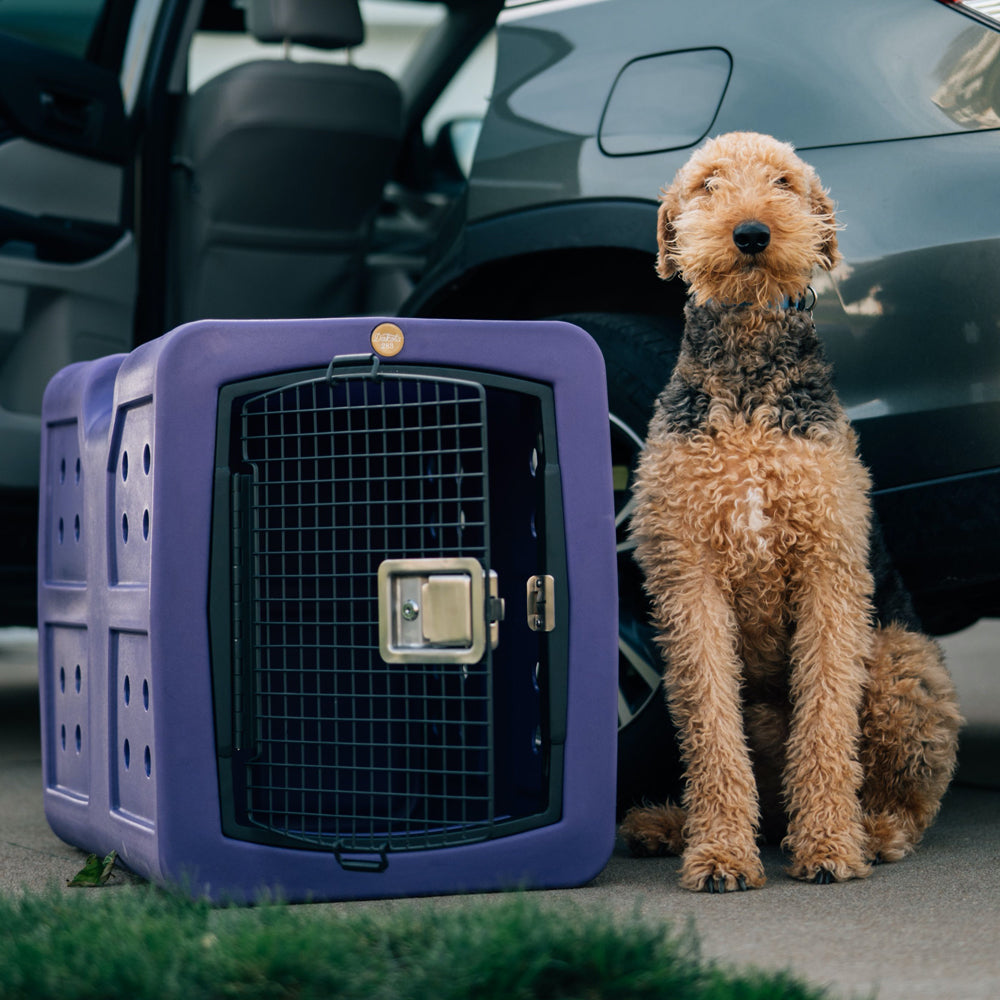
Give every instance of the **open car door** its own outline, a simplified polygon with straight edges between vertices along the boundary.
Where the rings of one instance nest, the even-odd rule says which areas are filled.
[[[33,597],[41,399],[50,375],[72,362],[131,348],[137,283],[137,256],[128,190],[132,152],[122,81],[140,71],[144,52],[136,18],[156,12],[158,0],[1,0],[0,5],[0,518],[5,523],[0,569],[0,624],[25,620],[24,607]]]

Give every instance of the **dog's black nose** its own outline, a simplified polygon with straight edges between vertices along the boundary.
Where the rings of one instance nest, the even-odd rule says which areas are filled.
[[[737,225],[733,231],[733,239],[737,248],[744,254],[757,254],[763,251],[768,246],[770,239],[770,231],[767,225],[757,220],[748,220]]]

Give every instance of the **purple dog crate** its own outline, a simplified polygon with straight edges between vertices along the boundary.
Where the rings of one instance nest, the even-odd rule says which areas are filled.
[[[129,354],[66,367],[47,387],[42,420],[39,622],[44,795],[47,818],[59,837],[90,852],[117,851],[122,862],[145,877],[217,899],[249,900],[266,891],[290,900],[362,898],[580,884],[600,871],[613,845],[616,729],[616,572],[605,380],[602,356],[588,335],[566,323],[339,319],[288,321],[206,321],[189,324]]]

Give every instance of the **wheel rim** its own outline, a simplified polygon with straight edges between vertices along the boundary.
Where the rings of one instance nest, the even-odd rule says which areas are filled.
[[[648,602],[642,587],[642,575],[633,558],[635,544],[629,537],[630,518],[633,509],[632,488],[636,464],[643,447],[642,437],[622,419],[610,413],[619,603],[618,725],[620,731],[632,723],[654,697],[660,697],[661,661],[655,642],[655,631],[649,623]]]

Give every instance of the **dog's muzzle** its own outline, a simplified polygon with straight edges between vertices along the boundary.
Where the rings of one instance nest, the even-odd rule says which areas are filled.
[[[739,223],[733,230],[733,240],[738,250],[742,253],[750,255],[756,255],[766,249],[770,241],[770,228],[765,224],[756,220],[750,220]]]

